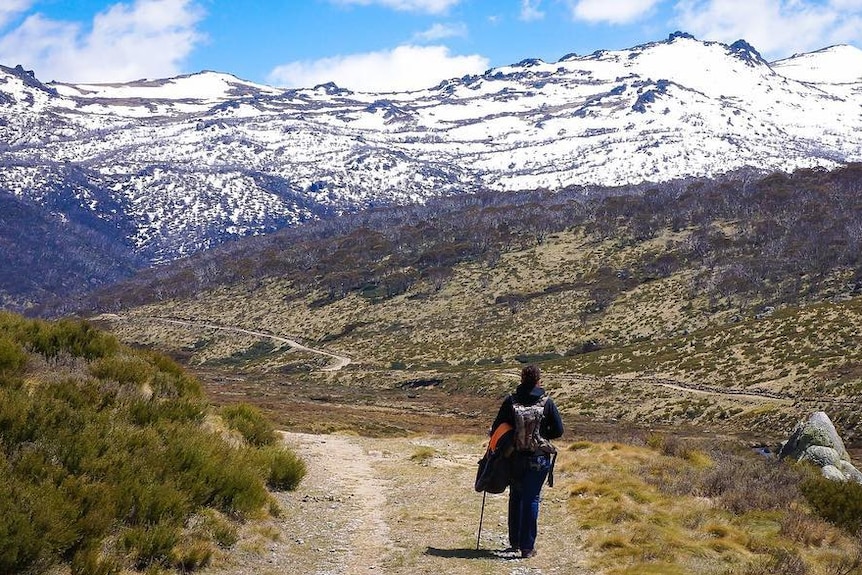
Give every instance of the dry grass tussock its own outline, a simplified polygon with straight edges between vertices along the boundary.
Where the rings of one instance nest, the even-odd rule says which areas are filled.
[[[576,443],[563,459],[563,472],[571,478],[564,486],[569,496],[569,509],[583,531],[596,568],[609,575],[654,573],[735,575],[776,574],[828,574],[854,566],[861,542],[813,513],[798,487],[807,472],[733,448],[689,444],[672,436],[652,436],[642,446],[613,443]]]

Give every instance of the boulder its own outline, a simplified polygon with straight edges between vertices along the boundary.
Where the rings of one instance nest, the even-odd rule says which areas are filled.
[[[800,462],[808,462],[821,468],[822,474],[829,479],[839,481],[854,481],[862,484],[862,473],[853,465],[843,442],[826,413],[822,412],[815,412],[808,419],[798,423],[787,441],[783,443],[778,453],[779,458],[788,458]]]
[[[842,460],[838,452],[834,448],[818,445],[811,445],[802,453],[797,460],[801,462],[806,461],[822,468],[828,465],[839,468],[839,464]]]
[[[841,460],[837,466],[838,468],[848,479],[856,482],[862,484],[862,472],[856,468],[853,464],[848,461]]]
[[[842,440],[827,414],[823,412],[815,412],[808,419],[797,424],[790,437],[779,452],[779,458],[791,457],[796,460],[800,458],[807,448],[811,446],[817,446],[830,447],[838,453],[839,459],[849,461],[849,456]]]
[[[824,477],[830,480],[843,482],[847,480],[844,474],[836,467],[831,465],[827,465],[821,468],[821,472]]]

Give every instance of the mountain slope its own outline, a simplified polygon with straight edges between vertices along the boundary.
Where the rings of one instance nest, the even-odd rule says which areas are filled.
[[[94,214],[76,209],[75,205],[63,207],[63,196],[58,195],[50,201],[56,211],[52,213],[14,196],[0,192],[0,287],[0,308],[15,309],[28,307],[33,301],[45,301],[59,294],[72,294],[86,292],[129,277],[145,263],[130,246],[116,242],[116,231],[100,220],[92,221]]]
[[[80,208],[102,221],[123,220],[113,235],[150,263],[167,261],[240,236],[264,233],[329,214],[480,190],[557,189],[573,185],[612,185],[718,175],[745,168],[767,171],[834,165],[862,159],[862,83],[821,83],[823,62],[856,64],[860,51],[846,46],[770,65],[749,44],[702,42],[679,32],[666,40],[619,51],[602,51],[586,56],[569,55],[554,63],[531,60],[448,81],[424,91],[384,94],[354,93],[330,84],[302,90],[279,90],[213,72],[117,85],[43,84],[28,70],[0,67],[0,190],[49,210],[50,199],[64,189]]]
[[[697,424],[713,428],[767,431],[792,426],[802,410],[825,409],[851,440],[859,437],[862,352],[856,344],[862,313],[862,212],[859,198],[862,164],[834,171],[802,170],[791,176],[660,185],[640,195],[627,193],[587,198],[573,191],[500,195],[487,193],[350,216],[246,240],[152,270],[93,299],[89,310],[107,312],[111,328],[133,343],[166,349],[205,370],[237,368],[250,374],[246,383],[220,387],[224,376],[215,372],[215,393],[255,395],[264,386],[273,391],[264,401],[279,401],[288,385],[292,398],[331,396],[351,407],[356,401],[397,402],[411,385],[439,385],[482,395],[501,393],[520,363],[541,361],[567,413],[653,425]],[[354,360],[346,369],[314,375],[329,362],[276,344],[286,338]],[[206,326],[237,328],[275,335],[266,347]]]
[[[835,45],[810,53],[800,54],[772,63],[772,68],[778,73],[786,77],[803,82],[826,84],[857,84],[862,82],[862,51],[852,46],[846,45]]]

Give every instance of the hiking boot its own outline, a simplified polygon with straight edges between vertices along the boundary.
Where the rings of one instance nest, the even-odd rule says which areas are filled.
[[[533,557],[537,554],[535,549],[521,549],[521,557],[524,558],[528,558]]]

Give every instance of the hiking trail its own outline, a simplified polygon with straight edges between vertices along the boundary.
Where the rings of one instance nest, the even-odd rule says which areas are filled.
[[[306,346],[292,339],[265,332],[245,329],[233,326],[223,326],[217,324],[152,316],[141,319],[152,321],[158,321],[170,324],[201,329],[231,332],[272,340],[287,345],[293,349],[327,357],[333,361],[328,366],[321,368],[321,371],[338,371],[351,364],[353,360],[349,357]],[[104,314],[96,318],[110,321],[127,320],[123,317],[113,314]]]
[[[261,526],[245,528],[236,551],[210,569],[213,574],[266,575],[301,574],[324,575],[489,575],[588,575],[581,537],[571,515],[565,514],[567,495],[561,487],[544,488],[536,558],[522,559],[501,553],[506,546],[506,495],[487,495],[479,551],[475,548],[483,496],[473,490],[476,462],[484,447],[484,438],[428,436],[405,438],[368,438],[350,435],[318,435],[284,432],[284,442],[305,460],[308,473],[296,491],[276,493],[282,514]]]

